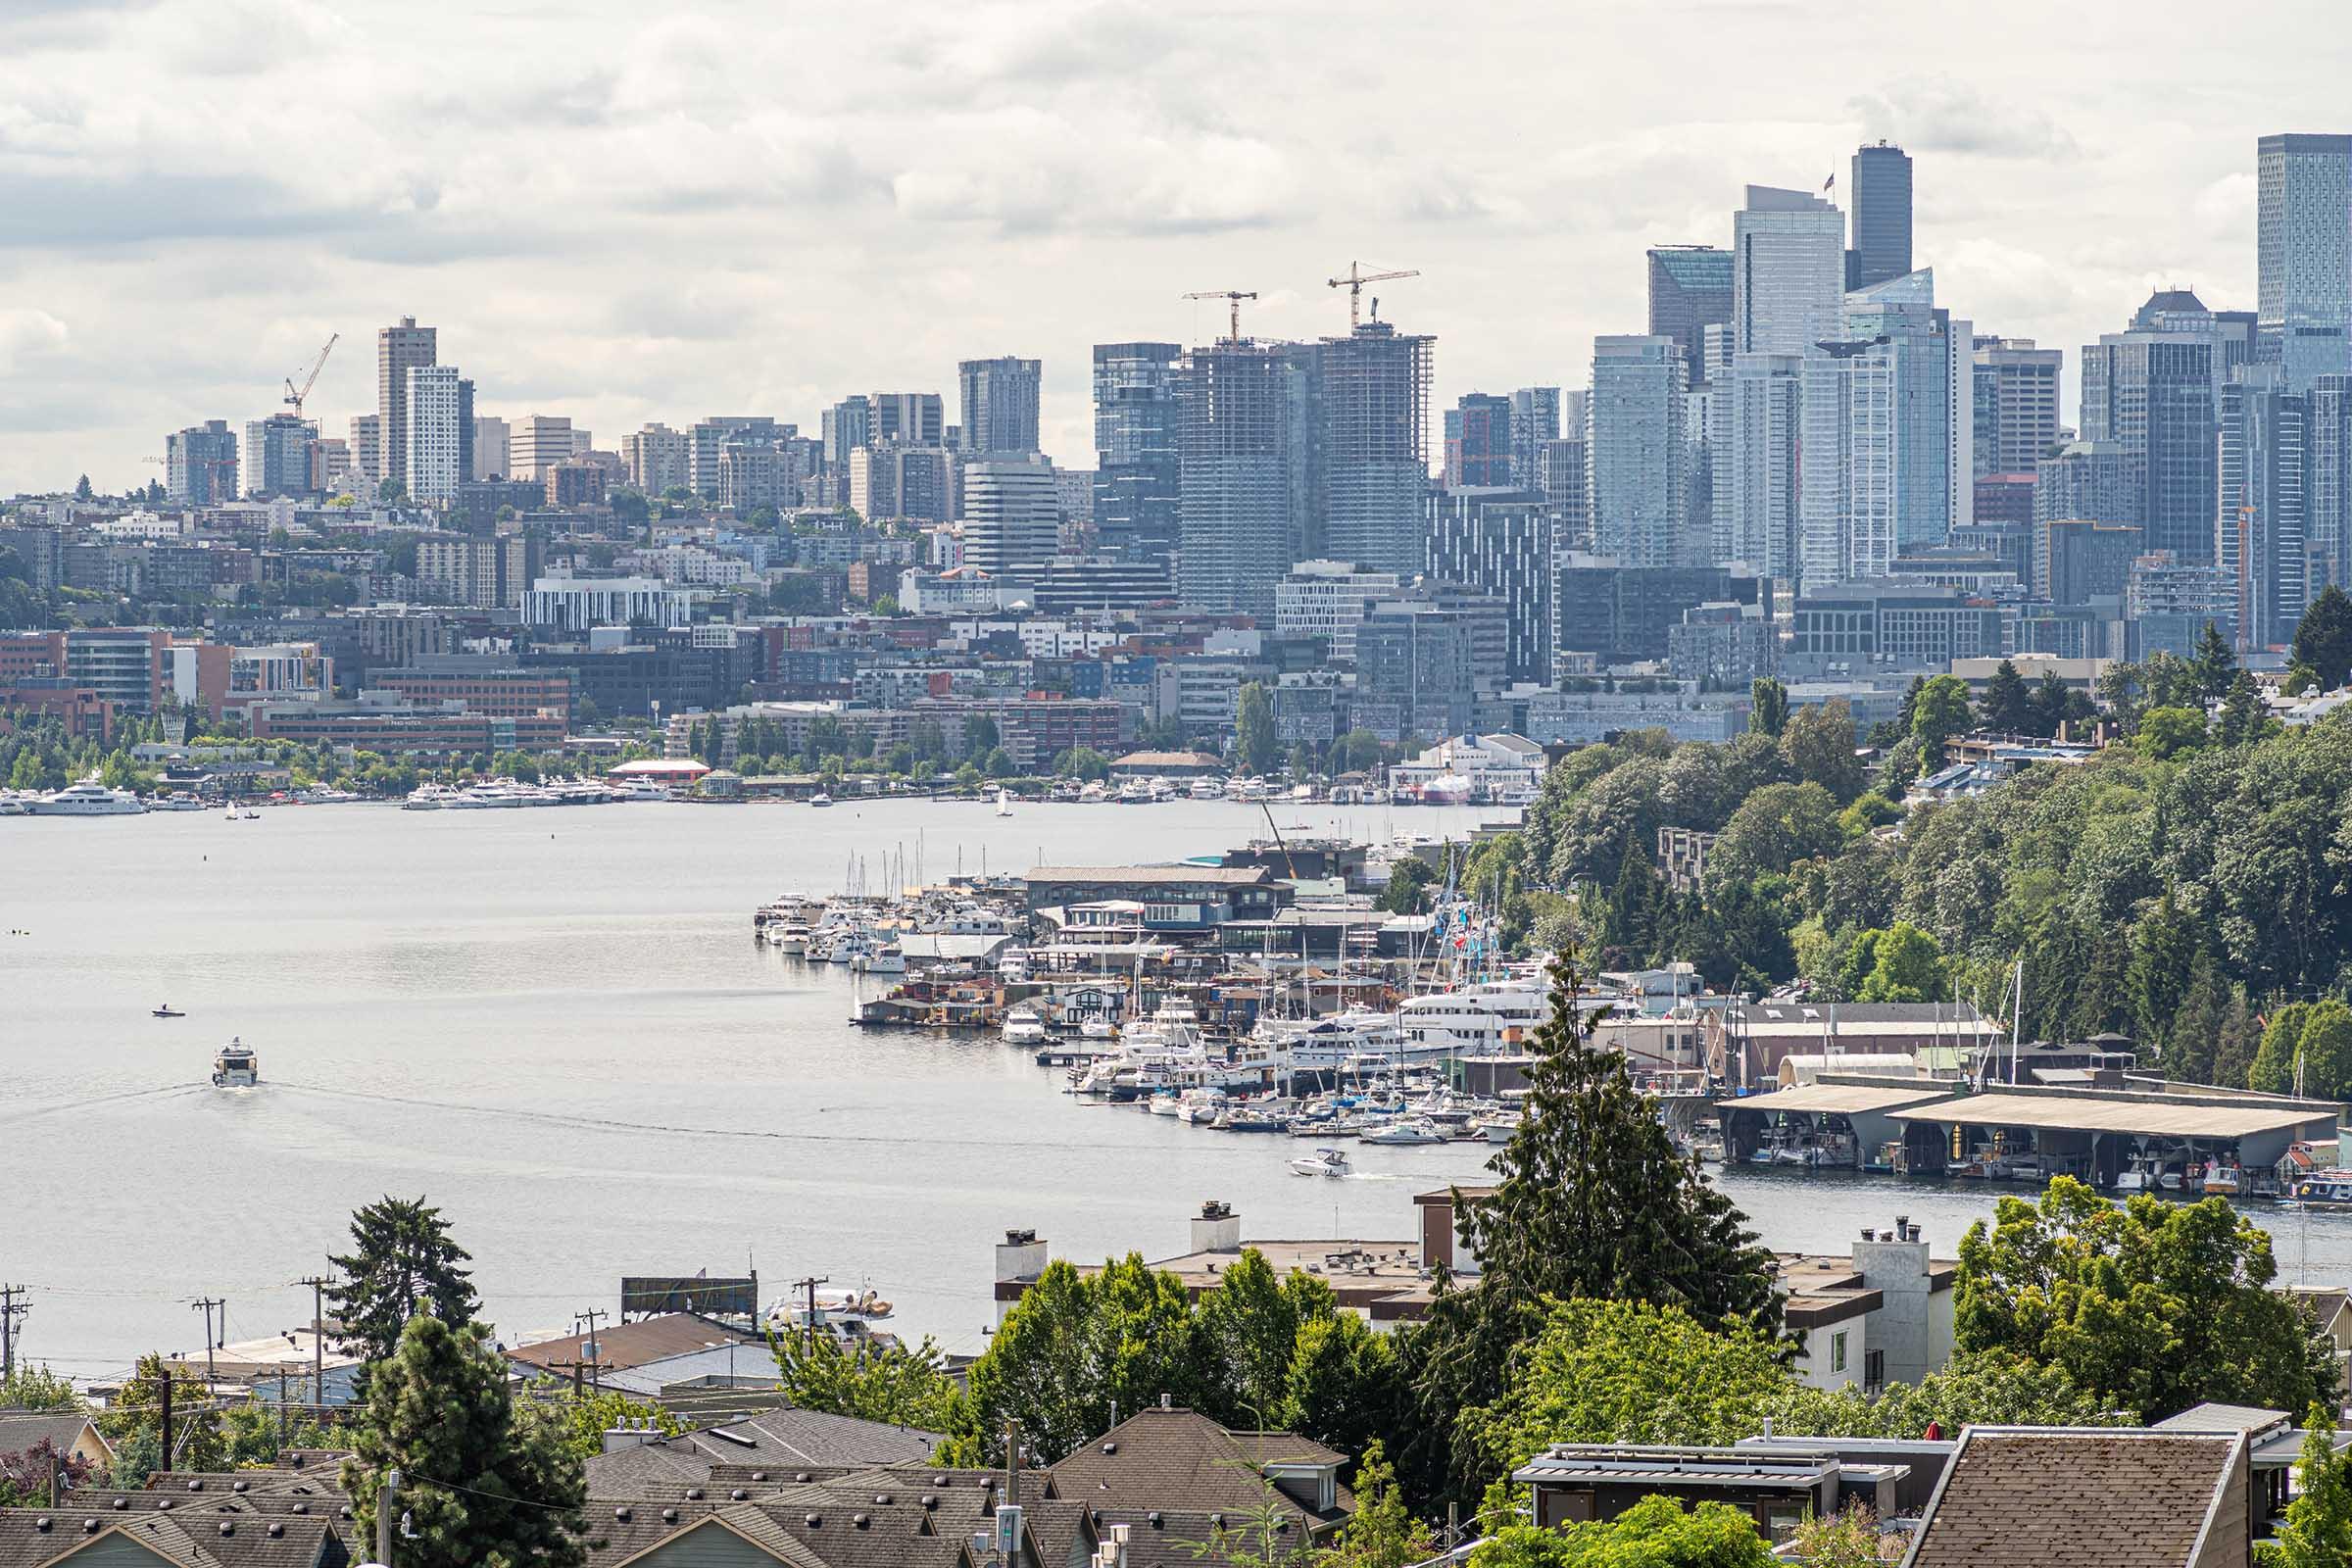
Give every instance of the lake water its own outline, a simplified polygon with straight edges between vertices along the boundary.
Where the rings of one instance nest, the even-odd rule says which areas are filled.
[[[501,1334],[568,1330],[574,1312],[615,1306],[619,1275],[760,1272],[765,1299],[803,1273],[874,1288],[898,1303],[897,1329],[976,1352],[992,1315],[993,1248],[1006,1228],[1035,1228],[1061,1256],[1184,1252],[1189,1215],[1204,1198],[1234,1203],[1246,1237],[1410,1239],[1413,1192],[1481,1176],[1482,1147],[1360,1148],[1357,1176],[1335,1182],[1290,1175],[1291,1140],[1226,1136],[1061,1095],[1061,1076],[998,1042],[851,1028],[858,981],[754,943],[752,909],[781,893],[838,891],[858,856],[873,885],[900,853],[930,874],[1054,863],[1123,863],[1219,851],[1263,832],[1260,812],[1235,804],[1023,808],[1006,819],[978,805],[906,802],[805,808],[658,806],[418,813],[363,806],[274,809],[250,822],[197,814],[0,820],[0,1282],[31,1288],[20,1353],[80,1377],[122,1370],[139,1351],[200,1348],[199,1296],[226,1298],[231,1342],[306,1322],[310,1293],[293,1285],[344,1245],[349,1210],[384,1194],[424,1195],[447,1212]],[[1841,1250],[1860,1228],[1908,1214],[1945,1253],[1994,1196],[1982,1187],[1739,1169],[1722,1177],[1771,1246]],[[1466,829],[1476,812],[1277,808],[1282,825],[1367,835]],[[2297,1219],[2278,1247],[2284,1272],[2338,1279],[2352,1266],[2352,1222]],[[264,1088],[228,1094],[207,1084],[212,1052],[233,1034],[260,1051]],[[188,1016],[158,1021],[147,1010],[166,1000]]]

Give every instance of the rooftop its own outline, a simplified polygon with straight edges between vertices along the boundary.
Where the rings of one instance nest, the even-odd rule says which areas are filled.
[[[2297,1108],[2277,1103],[2240,1105],[2204,1101],[2162,1100],[2151,1097],[2103,1096],[2053,1090],[2044,1094],[1990,1093],[1957,1097],[1933,1103],[1887,1112],[1894,1119],[1977,1126],[2055,1128],[2150,1136],[2230,1138],[2300,1128],[2322,1119],[2333,1122],[2333,1107],[2315,1105]]]
[[[2239,1435],[2115,1430],[1973,1427],[1967,1430],[1922,1523],[1906,1568],[2038,1568],[2058,1560],[2073,1568],[2142,1568],[2202,1562],[2209,1532],[2229,1530],[2231,1521],[2220,1517],[2233,1472],[2241,1466],[2245,1441]],[[2244,1561],[2243,1540],[2229,1556]]]
[[[759,1338],[696,1314],[676,1313],[610,1327],[591,1335],[574,1335],[505,1349],[506,1359],[528,1369],[547,1371],[562,1363],[586,1360],[607,1369],[630,1368],[734,1343],[760,1346]]]

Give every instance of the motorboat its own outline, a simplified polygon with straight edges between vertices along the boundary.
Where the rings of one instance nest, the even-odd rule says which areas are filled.
[[[151,1015],[157,1018],[174,1018],[186,1016],[183,1011],[171,1007],[168,1003],[157,1006],[151,1010]]]
[[[444,808],[453,805],[458,792],[445,783],[427,782],[410,793],[402,802],[402,808],[409,810],[431,810]]]
[[[1508,1144],[1523,1121],[1523,1112],[1513,1109],[1503,1109],[1490,1112],[1471,1118],[1469,1129],[1485,1142],[1492,1144]]]
[[[1225,792],[1222,783],[1214,778],[1200,778],[1194,780],[1189,789],[1189,796],[1196,801],[1218,801],[1224,798]]]
[[[231,1042],[220,1049],[215,1060],[212,1081],[216,1087],[232,1088],[249,1088],[257,1086],[259,1081],[258,1055],[252,1049],[243,1047],[239,1038],[232,1037]]]
[[[808,803],[811,808],[829,808],[835,803],[829,794],[820,791],[810,797]]]
[[[174,791],[170,794],[154,796],[148,803],[147,808],[152,811],[202,811],[208,808],[207,804],[188,791]]]
[[[852,965],[855,972],[871,973],[906,973],[907,965],[904,951],[893,943],[861,951],[853,956]]]
[[[2317,1171],[2294,1184],[2288,1197],[2279,1206],[2316,1209],[2352,1209],[2352,1173],[2332,1171]]]
[[[1398,1117],[1382,1126],[1359,1135],[1361,1143],[1388,1146],[1417,1146],[1441,1144],[1448,1141],[1448,1135],[1435,1123],[1423,1117]]]
[[[1120,786],[1116,798],[1119,804],[1150,804],[1153,798],[1151,786],[1143,780],[1129,780]]]
[[[1296,1157],[1289,1161],[1290,1169],[1296,1174],[1305,1176],[1344,1177],[1349,1174],[1350,1169],[1348,1157],[1344,1151],[1334,1148],[1319,1148],[1310,1154]]]
[[[1005,1043],[1017,1045],[1032,1045],[1044,1042],[1049,1038],[1049,1032],[1042,1018],[1034,1011],[1026,1007],[1019,1007],[1006,1014],[1000,1034]]]
[[[64,789],[40,796],[28,805],[29,815],[89,816],[144,813],[148,807],[129,791],[105,787],[94,775]]]
[[[1148,1097],[1145,1106],[1146,1111],[1151,1114],[1175,1117],[1184,1115],[1177,1093],[1171,1089],[1161,1089]]]
[[[1118,1033],[1116,1026],[1108,1017],[1097,1014],[1086,1017],[1079,1026],[1079,1034],[1082,1039],[1093,1041],[1115,1041]]]
[[[2217,1158],[2205,1166],[2202,1189],[2207,1195],[2233,1196],[2244,1190],[2241,1170],[2235,1163]]]

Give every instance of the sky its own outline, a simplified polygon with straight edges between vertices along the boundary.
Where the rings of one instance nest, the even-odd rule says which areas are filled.
[[[814,432],[823,406],[862,390],[954,390],[957,360],[1013,353],[1045,362],[1044,445],[1065,466],[1092,466],[1089,353],[1097,340],[1204,341],[1223,329],[1223,307],[1181,299],[1188,290],[1255,289],[1245,331],[1293,338],[1346,331],[1346,298],[1323,283],[1353,260],[1422,275],[1378,286],[1383,318],[1438,337],[1436,401],[1531,384],[1586,385],[1593,336],[1645,328],[1643,249],[1654,243],[1724,243],[1744,183],[1818,189],[1864,139],[1894,138],[1916,159],[1917,263],[1936,268],[1938,300],[1979,329],[2068,348],[2118,329],[2154,285],[2192,285],[2215,308],[2253,307],[2256,137],[2269,131],[2352,131],[2352,17],[2337,3],[2253,0],[2225,14],[2179,0],[1852,5],[1797,0],[1486,0],[1486,4],[908,0],[888,4],[301,0],[0,0],[0,494],[144,484],[172,428],[270,415],[332,332],[341,335],[307,405],[329,436],[374,406],[374,330],[413,314],[476,383],[478,413],[568,415],[608,450],[644,422],[765,413]]]

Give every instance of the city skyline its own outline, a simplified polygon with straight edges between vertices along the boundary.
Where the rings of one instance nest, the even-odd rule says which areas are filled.
[[[1661,243],[1724,244],[1746,183],[1816,189],[1868,140],[1895,140],[1916,160],[1915,261],[1982,330],[2056,344],[2090,343],[2153,286],[2182,284],[2221,308],[2255,308],[2255,143],[2263,134],[2328,129],[2333,109],[2318,57],[2293,47],[2295,8],[2271,8],[2216,48],[2269,54],[2263,72],[2189,68],[2143,30],[2066,19],[2045,52],[1987,73],[1946,48],[1942,74],[1884,75],[1919,24],[1693,7],[1740,69],[1671,63],[1622,17],[1561,18],[1582,47],[1557,62],[1555,108],[1490,106],[1475,125],[1390,121],[1387,104],[1465,98],[1525,42],[1523,27],[1478,26],[1441,63],[1383,46],[1418,19],[1400,8],[1303,33],[1286,18],[1173,20],[1119,6],[914,13],[874,36],[743,34],[732,7],[638,24],[592,13],[534,76],[466,63],[549,43],[548,24],[523,16],[452,19],[431,39],[435,86],[409,86],[425,47],[369,27],[375,9],[246,1],[236,21],[177,4],[19,14],[0,26],[17,124],[0,129],[7,306],[0,306],[0,490],[143,483],[166,430],[272,413],[280,382],[342,331],[311,405],[329,432],[375,406],[366,338],[404,315],[437,325],[487,416],[558,415],[606,432],[749,407],[813,429],[819,411],[871,384],[954,391],[957,362],[1006,354],[1045,362],[1041,445],[1067,466],[1089,461],[1091,345],[1125,340],[1209,341],[1222,310],[1179,299],[1190,288],[1255,287],[1244,330],[1301,339],[1342,331],[1346,302],[1321,282],[1356,258],[1424,274],[1383,287],[1383,318],[1440,339],[1434,400],[1580,380],[1593,338],[1642,330],[1646,249]],[[1537,155],[1500,165],[1475,157],[1506,126]],[[2180,122],[2148,114],[2169,80],[2198,105]],[[794,72],[821,50],[856,70]],[[128,75],[98,69],[108,54],[136,53]],[[1779,47],[1778,75],[1750,63]]]

